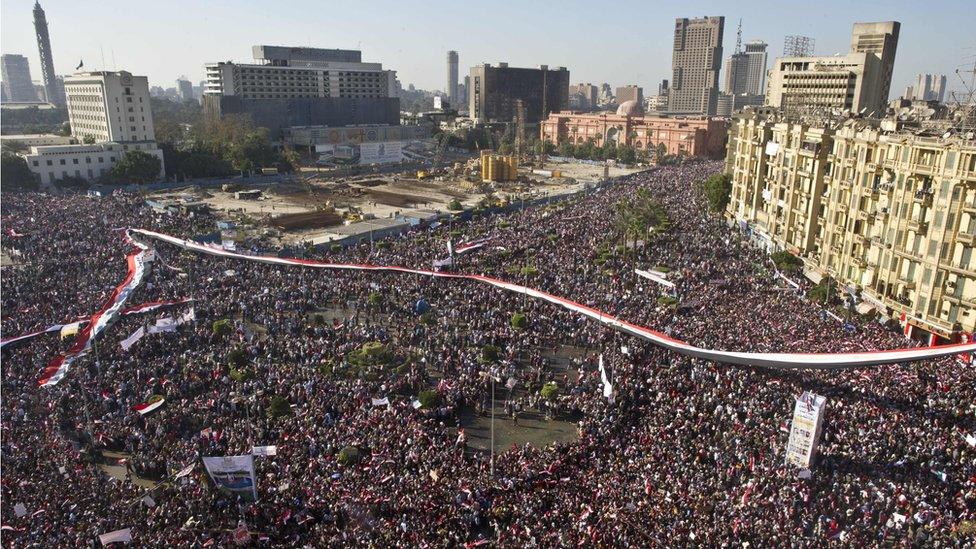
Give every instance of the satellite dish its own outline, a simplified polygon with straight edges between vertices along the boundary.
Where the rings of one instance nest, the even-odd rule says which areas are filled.
[[[952,135],[952,133],[951,131],[947,131],[942,135],[942,139],[946,139]]]
[[[927,117],[929,117],[936,113],[935,109],[931,108],[925,108],[925,109],[921,111],[921,115]]]

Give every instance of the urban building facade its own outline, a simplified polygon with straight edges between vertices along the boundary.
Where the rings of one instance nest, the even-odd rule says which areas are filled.
[[[509,67],[507,63],[500,63],[496,68],[487,63],[470,69],[469,116],[477,122],[508,122],[514,119],[516,108],[516,101],[521,100],[526,110],[526,123],[536,123],[545,118],[549,113],[564,110],[568,106],[569,72],[565,67],[550,69],[544,64],[537,69]]]
[[[23,155],[31,171],[39,180],[42,186],[53,185],[60,181],[70,177],[93,181],[103,176],[129,151],[138,150],[157,157],[162,165],[164,153],[153,143],[126,143],[108,142],[104,143],[40,146],[31,147],[30,152]]]
[[[655,154],[661,150],[665,154],[721,158],[724,154],[727,124],[725,120],[706,117],[676,117],[646,116],[639,103],[629,101],[619,106],[616,113],[577,113],[566,111],[552,114],[540,124],[541,140],[558,145],[565,142],[579,145],[592,140],[597,147],[609,142],[628,145],[648,154]]]
[[[12,54],[4,54],[0,59],[0,72],[2,72],[2,84],[5,100],[11,102],[37,102],[38,100],[30,74],[28,59],[22,55]]]
[[[33,10],[35,32],[37,38],[41,67],[47,102],[59,107],[65,107],[65,93],[63,87],[59,87],[54,69],[48,26],[45,13],[37,1]]]
[[[278,137],[283,127],[316,125],[337,126],[371,124],[397,124],[399,120],[399,100],[397,96],[395,71],[383,69],[381,63],[362,63],[360,51],[261,45],[253,47],[254,64],[223,62],[206,65],[207,80],[203,101],[205,115],[212,118],[235,114],[249,114],[256,124],[270,129],[274,137]]]
[[[814,280],[828,274],[856,297],[858,311],[873,309],[890,319],[900,319],[907,335],[934,342],[954,341],[976,330],[976,261],[973,250],[976,233],[976,141],[935,128],[920,130],[901,126],[898,120],[855,119],[811,125],[763,109],[749,110],[732,119],[726,168],[732,177],[732,193],[727,214],[770,251],[784,249],[804,259]]]
[[[164,176],[163,155],[155,141],[153,121],[149,98],[148,82],[146,76],[135,76],[126,71],[94,71],[74,74],[65,78],[66,103],[72,135],[80,144],[59,144],[47,146],[32,146],[29,153],[24,155],[29,167],[43,185],[53,184],[62,179],[72,177],[93,180],[105,175],[117,161],[130,151],[142,151],[160,159],[160,177]]]
[[[179,96],[182,101],[189,101],[194,99],[193,87],[192,83],[184,78],[181,78],[176,81]]]
[[[458,66],[458,55],[456,51],[447,51],[447,85],[445,90],[448,96],[451,106],[456,108],[460,103],[460,98],[458,90],[458,77],[459,73]]]
[[[672,69],[672,77],[670,82],[668,111],[674,113],[713,115],[716,113],[719,89],[718,79],[721,68],[724,25],[724,16],[694,19],[678,18],[675,24]]]
[[[635,85],[628,85],[626,86],[616,88],[616,99],[618,104],[622,104],[629,101],[634,101],[643,104],[644,100],[643,89]]]
[[[588,83],[581,83],[570,86],[570,93],[569,97],[570,107],[575,110],[579,110],[583,111],[595,109],[599,103],[599,90],[598,86]]]
[[[782,57],[776,59],[770,72],[766,95],[766,105],[788,110],[817,110],[844,109],[876,116],[884,115],[890,88],[891,75],[900,27],[898,22],[855,23],[852,38],[852,51],[846,55],[811,57]]]
[[[151,142],[155,140],[153,122],[149,98],[148,79],[144,76],[135,76],[128,72],[97,71],[77,74],[65,78],[68,114],[72,135],[83,141],[87,138],[96,142]]]
[[[766,43],[761,41],[753,41],[745,44],[745,49],[732,54],[726,61],[726,76],[724,89],[725,93],[732,95],[748,94],[753,95],[763,95],[765,91],[768,57]]]

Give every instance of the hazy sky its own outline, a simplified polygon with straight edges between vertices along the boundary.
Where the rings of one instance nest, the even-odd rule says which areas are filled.
[[[83,58],[87,70],[122,68],[149,77],[150,83],[170,87],[181,74],[196,83],[204,78],[203,63],[225,60],[249,61],[253,43],[361,49],[364,61],[378,62],[395,71],[404,87],[411,83],[423,89],[445,89],[447,49],[459,51],[462,81],[468,67],[484,62],[508,61],[512,66],[568,66],[572,82],[622,84],[637,83],[653,94],[659,79],[670,78],[673,19],[722,14],[726,19],[723,57],[734,51],[737,21],[742,18],[743,40],[760,39],[768,42],[771,59],[782,52],[784,34],[802,34],[816,38],[816,54],[846,53],[853,22],[895,20],[902,22],[891,95],[898,96],[918,72],[945,73],[951,89],[963,89],[954,70],[972,66],[976,55],[976,6],[972,0],[931,1],[823,0],[812,2],[705,1],[701,2],[623,0],[611,3],[568,0],[557,2],[502,0],[466,2],[372,0],[368,2],[183,0],[143,2],[108,0],[44,0],[57,73],[69,74]],[[2,0],[0,7],[0,42],[3,52],[27,55],[34,80],[41,79],[32,15],[33,0]]]

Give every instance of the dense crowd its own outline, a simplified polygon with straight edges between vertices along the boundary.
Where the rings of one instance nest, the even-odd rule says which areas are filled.
[[[399,274],[303,269],[192,254],[137,236],[156,251],[150,274],[128,304],[192,297],[196,319],[171,332],[147,335],[126,352],[119,342],[159,317],[184,315],[190,305],[118,319],[55,387],[36,387],[45,363],[72,343],[52,333],[3,348],[2,370],[2,535],[8,546],[97,546],[99,534],[129,527],[139,546],[230,545],[235,529],[246,527],[255,545],[496,546],[727,546],[750,542],[753,546],[900,545],[964,546],[971,543],[976,515],[976,449],[965,437],[976,436],[976,374],[954,358],[852,371],[773,371],[712,363],[676,355],[548,304],[472,282]],[[446,243],[491,238],[487,246],[459,257],[453,269],[525,283],[708,348],[760,351],[832,352],[903,347],[912,343],[877,322],[852,317],[848,329],[774,275],[769,259],[738,230],[709,213],[698,183],[720,168],[715,163],[690,163],[639,173],[565,199],[453,222],[343,249],[304,252],[307,258],[425,268],[446,256]],[[99,197],[16,194],[3,198],[2,336],[9,337],[94,313],[125,275],[125,227],[142,227],[189,239],[215,231],[215,217],[160,214],[130,194]],[[458,426],[463,412],[492,406],[510,422],[520,408],[579,418],[577,442],[506,448],[494,457],[471,446]],[[808,479],[783,462],[794,398],[806,389],[828,398],[821,456]],[[277,455],[256,458],[258,501],[216,490],[199,462],[202,456],[239,455],[265,445],[277,445]],[[632,200],[645,188],[670,216],[671,228],[628,242],[613,219],[618,204]],[[635,275],[634,270],[664,267],[677,287],[672,291]],[[352,364],[352,357],[370,342],[382,343],[382,360]],[[596,365],[602,354],[616,393],[605,399]],[[569,374],[549,367],[554,356],[571,349],[576,358]],[[126,480],[104,473],[112,455],[125,455]],[[142,416],[131,408],[157,396],[166,398],[160,409]],[[555,400],[545,405],[538,389],[550,381],[560,388]],[[490,400],[491,378],[516,381]],[[348,447],[358,448],[359,461],[339,459]],[[514,312],[526,315],[525,328],[511,326]],[[433,391],[436,398],[417,408],[418,395]],[[221,319],[230,321],[230,334],[214,330]],[[175,474],[195,464],[189,476]]]

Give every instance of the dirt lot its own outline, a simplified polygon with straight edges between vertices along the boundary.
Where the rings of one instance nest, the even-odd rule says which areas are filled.
[[[417,211],[444,211],[452,200],[458,199],[464,206],[473,206],[485,195],[479,191],[480,183],[473,183],[459,178],[441,177],[419,181],[413,172],[386,175],[370,174],[331,180],[319,174],[307,174],[287,182],[270,184],[257,180],[242,184],[239,190],[262,190],[262,196],[255,200],[237,199],[234,193],[215,188],[201,189],[191,187],[153,194],[152,199],[180,202],[201,201],[219,214],[261,227],[271,227],[283,230],[281,237],[283,244],[305,240],[322,241],[342,237],[334,229],[343,225],[346,213],[354,212],[377,218],[389,218],[399,215],[408,215]],[[548,164],[545,169],[561,171],[563,178],[555,179],[530,174],[527,168],[520,172],[534,180],[528,184],[496,184],[494,190],[497,196],[526,192],[531,196],[559,195],[577,191],[586,184],[598,181],[603,178],[603,166],[575,164]],[[614,178],[635,171],[611,167],[609,175]],[[363,232],[369,232],[368,223],[363,223]]]

